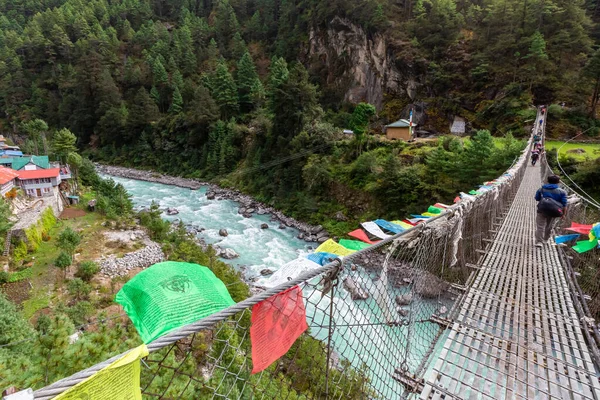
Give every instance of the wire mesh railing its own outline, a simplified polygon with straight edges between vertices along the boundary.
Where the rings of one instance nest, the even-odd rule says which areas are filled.
[[[439,340],[458,309],[462,295],[472,279],[472,268],[481,256],[479,252],[498,226],[516,193],[528,159],[530,143],[517,162],[486,191],[477,196],[467,196],[441,214],[365,249],[327,263],[280,284],[273,285],[267,277],[256,283],[268,289],[235,305],[148,343],[150,354],[142,360],[141,387],[144,398],[213,399],[335,399],[374,398],[389,399],[404,398],[419,388],[418,384],[436,351]],[[253,348],[256,344],[251,337],[257,305],[271,307],[277,316],[274,326],[281,328],[297,323],[295,315],[305,313],[308,330],[296,341],[285,355],[263,371],[253,374]],[[92,375],[114,360],[118,356],[36,391],[35,399],[50,399]],[[302,298],[292,309],[277,302],[276,296],[292,288],[301,289]]]
[[[571,246],[561,245],[559,252],[566,271],[573,299],[579,314],[582,318],[582,324],[585,328],[584,333],[590,347],[596,367],[600,371],[600,334],[599,327],[596,321],[600,319],[600,257],[598,249],[582,253],[573,250]],[[600,221],[600,207],[595,200],[575,184],[567,174],[560,168],[559,151],[556,152],[556,162],[562,179],[562,187],[567,191],[568,199],[565,215],[557,221],[554,230],[556,234],[570,234],[574,233],[564,230],[574,223],[591,225]],[[548,176],[556,174],[549,162],[545,150],[541,156],[541,181],[546,183]],[[545,115],[541,126],[536,127],[543,143],[545,144],[545,131],[547,120],[547,115]],[[584,236],[581,240],[587,240]]]

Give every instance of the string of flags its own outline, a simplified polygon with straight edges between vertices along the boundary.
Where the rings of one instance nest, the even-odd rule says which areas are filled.
[[[147,344],[181,327],[203,319],[235,304],[223,282],[208,268],[197,264],[170,261],[156,264],[139,273],[124,285],[114,300],[122,305],[144,343],[85,380],[54,398],[62,400],[92,398],[96,399],[141,400],[140,375],[140,360],[148,355]],[[308,329],[302,288],[297,285],[252,306],[250,334],[253,374],[263,371],[287,353],[296,340]],[[362,223],[360,228],[347,234],[354,239],[327,240],[305,258],[294,260],[280,268],[267,282],[267,286],[277,286],[321,265],[325,265],[340,256],[346,256],[369,247],[393,235],[411,229],[424,221],[443,214],[450,206],[437,202],[424,212],[402,220],[389,221],[378,219]],[[586,251],[597,246],[600,235],[600,224],[582,225],[574,223],[570,230],[578,233],[556,237],[557,244],[577,239],[582,234],[588,234],[591,240],[577,242],[576,251]],[[499,178],[485,183],[476,190],[461,194],[453,202],[471,200],[500,184],[512,176],[518,164]]]
[[[571,234],[555,236],[555,243],[559,244],[571,242],[581,237],[581,235],[588,235],[588,240],[577,241],[575,245],[571,247],[578,253],[583,253],[596,248],[600,248],[599,240],[600,238],[600,222],[588,225],[572,222],[572,225],[568,228],[566,230],[577,233]]]

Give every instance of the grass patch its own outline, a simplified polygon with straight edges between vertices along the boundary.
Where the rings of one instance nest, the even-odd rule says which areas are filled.
[[[559,156],[560,155],[570,156],[579,161],[584,161],[588,159],[595,159],[600,158],[600,143],[568,143],[561,148]],[[560,141],[545,141],[546,150],[557,149],[563,146],[564,142]],[[569,150],[573,150],[575,149],[581,149],[585,150],[585,153],[577,153],[569,152]]]

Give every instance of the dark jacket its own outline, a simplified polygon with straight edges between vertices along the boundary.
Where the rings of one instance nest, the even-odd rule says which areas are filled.
[[[543,189],[543,197],[550,198],[562,203],[563,207],[567,207],[567,194],[565,190],[560,188],[558,184],[546,184],[542,186],[542,188],[537,191],[535,195],[535,200],[539,202],[542,198],[542,191]]]

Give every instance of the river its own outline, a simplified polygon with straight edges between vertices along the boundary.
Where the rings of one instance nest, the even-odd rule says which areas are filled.
[[[251,218],[245,218],[237,212],[239,204],[229,200],[207,200],[205,187],[195,190],[155,183],[111,176],[117,182],[122,184],[130,194],[135,207],[149,207],[154,200],[161,208],[176,208],[180,213],[172,216],[163,215],[165,219],[173,221],[178,220],[204,230],[198,235],[208,243],[235,250],[241,256],[228,262],[238,269],[245,267],[245,278],[260,276],[260,271],[266,268],[274,270],[299,257],[305,257],[316,245],[296,238],[299,232],[294,228],[278,229],[279,222],[269,222],[270,215],[256,215]],[[362,301],[353,301],[347,291],[342,288],[337,291],[335,303],[337,328],[333,336],[333,349],[343,358],[350,361],[356,369],[366,364],[369,368],[371,384],[379,393],[382,398],[398,398],[395,394],[401,392],[401,385],[390,377],[401,355],[396,353],[405,350],[407,341],[411,343],[408,358],[412,360],[407,366],[412,370],[416,368],[419,359],[430,344],[437,330],[430,321],[412,326],[391,327],[382,325],[370,326],[370,322],[385,320],[373,298]],[[303,289],[311,335],[322,340],[327,340],[329,296],[321,297],[320,291],[307,287]],[[419,313],[412,316],[417,319],[426,319],[440,306],[436,301],[417,300]],[[374,274],[359,270],[359,281],[372,294]],[[388,291],[391,298],[403,291],[389,287]],[[228,237],[221,237],[218,232],[223,228],[227,229]],[[269,224],[269,229],[260,229],[263,223]],[[414,332],[415,328],[422,332]]]

